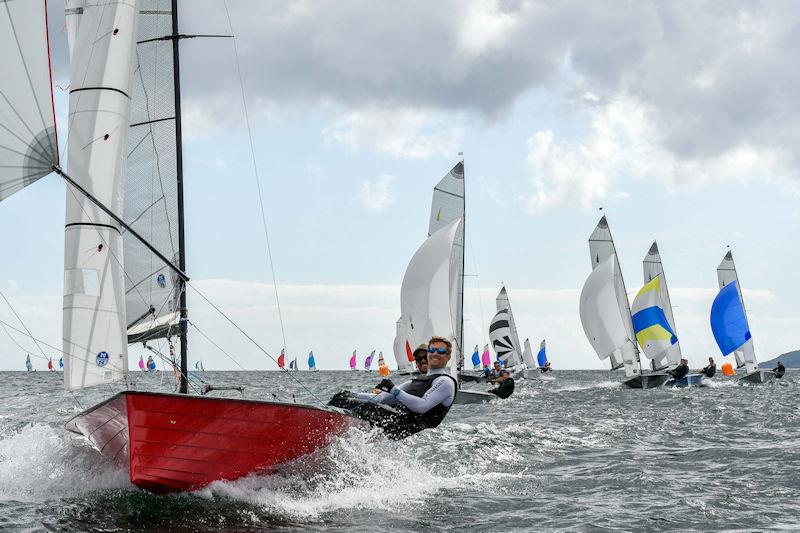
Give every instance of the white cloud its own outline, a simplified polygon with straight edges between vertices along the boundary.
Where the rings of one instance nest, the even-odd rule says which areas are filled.
[[[438,155],[453,156],[458,150],[463,131],[461,127],[446,126],[441,114],[420,109],[388,109],[370,108],[348,112],[323,131],[323,135],[328,141],[340,143],[353,151],[370,150],[385,153],[398,158],[418,159]]]
[[[365,180],[361,182],[361,187],[355,198],[367,209],[378,213],[394,202],[391,191],[391,185],[397,179],[393,176],[383,174],[376,181]]]

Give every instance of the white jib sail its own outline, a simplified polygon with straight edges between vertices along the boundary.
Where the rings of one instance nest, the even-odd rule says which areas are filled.
[[[461,219],[465,220],[465,193],[464,166],[463,162],[459,162],[438,182],[433,191],[428,233],[429,237],[455,220]],[[450,262],[451,276],[455,283],[455,289],[452,294],[455,325],[452,359],[455,363],[463,359],[463,296],[464,284],[463,271],[464,257],[465,227],[462,223],[456,234]]]
[[[396,323],[396,334],[393,345],[393,349],[398,369],[399,370],[413,371],[415,368],[414,363],[408,360],[406,348],[407,341],[412,351],[417,346],[411,346],[411,341],[409,333],[408,334],[409,329],[401,316]]]
[[[616,287],[619,312],[623,319],[629,339],[635,339],[631,318],[630,307],[623,278],[619,264],[613,239],[605,216],[603,216],[590,236],[589,243],[591,262],[593,269],[610,257],[614,256],[614,270],[615,276],[618,280]],[[620,348],[620,352],[615,352],[610,355],[612,369],[620,368],[627,361],[635,361],[636,368],[626,368],[626,375],[639,374],[641,370],[639,362],[639,354],[637,345],[635,341]]]
[[[737,368],[745,366],[748,373],[758,371],[758,363],[754,349],[752,336],[747,342],[734,352]],[[738,276],[731,251],[728,251],[719,265],[717,271],[719,287],[720,289],[734,281],[738,281]],[[743,300],[741,281],[738,284],[740,302],[746,318],[747,312]]]
[[[635,342],[628,333],[623,317],[620,312],[618,278],[615,273],[616,263],[616,256],[612,254],[597,266],[588,277],[581,292],[579,312],[583,328],[587,338],[601,360],[615,355],[622,360],[627,375],[631,376],[639,373],[638,363],[629,357],[633,350],[624,349]]]
[[[678,339],[678,342],[670,347],[663,356],[655,361],[658,364],[663,366],[663,361],[666,359],[667,364],[672,367],[677,366],[682,358],[680,343],[675,321],[665,275],[657,244],[654,240],[654,242],[643,260],[643,276],[645,284],[660,276],[659,287],[659,293],[664,312],[673,332]],[[646,351],[646,355],[650,356]]]
[[[132,60],[136,37],[136,2],[119,0],[92,4],[86,3],[71,17],[72,57],[70,73],[68,172],[72,178],[108,208],[121,217],[123,209],[123,187],[129,119]],[[122,379],[127,371],[127,348],[122,238],[118,224],[68,184],[66,198],[65,259],[63,314],[64,375],[65,387],[69,390]]]
[[[0,201],[51,172],[54,166],[58,164],[58,156],[49,59],[46,3],[42,0],[25,0],[27,1],[0,2]]]
[[[522,352],[518,334],[506,288],[503,286],[498,294],[496,298],[496,307],[497,311],[501,311],[503,309],[507,309],[508,313],[508,318],[510,330],[510,339],[514,348],[513,352],[510,356],[509,366],[515,366],[521,364],[523,361],[521,356]]]
[[[452,277],[451,261],[455,240],[462,226],[462,219],[457,219],[432,235],[423,243],[413,256],[405,273],[401,288],[401,315],[408,323],[411,349],[421,343],[426,342],[434,335],[454,339],[457,313],[455,306],[457,299],[453,298],[453,294],[458,291],[458,280]],[[451,370],[455,378],[457,360],[455,343],[450,363]]]
[[[532,353],[532,349],[530,344],[529,339],[526,338],[524,342],[523,355],[523,360],[525,364],[528,369],[534,369],[536,366],[536,362],[534,357]]]

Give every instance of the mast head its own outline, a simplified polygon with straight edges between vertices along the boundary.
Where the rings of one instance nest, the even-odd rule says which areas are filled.
[[[654,241],[651,246],[648,253],[651,254],[657,254],[658,252],[658,248],[657,243],[658,242]]]
[[[726,260],[732,260],[732,251],[730,250],[728,250],[724,258]]]
[[[607,220],[605,215],[603,215],[599,221],[597,225],[597,227],[603,229],[607,229],[608,225]]]

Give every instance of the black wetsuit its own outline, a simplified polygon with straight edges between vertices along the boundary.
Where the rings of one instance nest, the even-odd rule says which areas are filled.
[[[381,428],[389,438],[397,440],[402,439],[426,429],[437,427],[444,419],[451,406],[446,406],[440,403],[423,413],[415,413],[401,404],[397,405],[386,405],[368,402],[354,397],[349,391],[343,391],[333,396],[328,405],[349,410],[351,414]],[[431,374],[414,377],[410,386],[405,389],[406,393],[422,398],[431,387],[435,379],[443,376],[454,381],[456,393],[458,389],[456,380],[447,374]]]
[[[489,393],[494,394],[503,399],[505,399],[509,397],[513,394],[515,386],[514,379],[509,377],[500,383],[498,388],[495,388],[488,391]]]
[[[688,365],[684,364],[679,364],[675,369],[667,371],[668,374],[672,376],[675,380],[679,380],[685,377],[689,373],[689,369]]]
[[[544,373],[552,371],[553,370],[549,367],[540,367],[541,374],[542,373]]]
[[[715,375],[716,371],[716,366],[713,362],[700,371],[705,377],[711,378]]]
[[[773,370],[773,371],[778,379],[782,378],[785,374],[786,370],[785,366],[781,363],[779,363]]]

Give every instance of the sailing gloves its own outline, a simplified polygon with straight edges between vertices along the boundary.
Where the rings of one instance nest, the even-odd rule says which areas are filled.
[[[376,388],[383,391],[388,393],[391,392],[395,385],[394,384],[391,380],[387,379],[383,379],[377,386]]]

